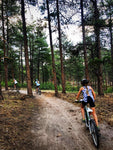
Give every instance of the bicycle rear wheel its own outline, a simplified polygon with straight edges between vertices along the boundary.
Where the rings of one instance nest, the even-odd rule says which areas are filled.
[[[95,147],[97,147],[98,149],[99,145],[99,136],[98,129],[96,125],[94,120],[92,118],[90,121],[90,127],[91,133]]]
[[[39,95],[41,95],[41,90],[38,91]]]
[[[19,94],[20,87],[18,86],[17,85],[16,89]]]

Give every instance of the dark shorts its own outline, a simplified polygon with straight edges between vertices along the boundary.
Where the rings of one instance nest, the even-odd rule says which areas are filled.
[[[82,105],[84,106],[88,104],[89,102],[90,107],[95,107],[95,104],[93,100],[90,96],[87,96],[87,102],[84,102],[83,100]]]

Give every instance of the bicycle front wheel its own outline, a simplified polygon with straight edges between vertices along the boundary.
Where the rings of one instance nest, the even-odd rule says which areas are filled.
[[[98,129],[96,125],[94,120],[91,119],[90,122],[90,127],[91,133],[93,140],[94,144],[98,149],[99,145],[99,136]]]

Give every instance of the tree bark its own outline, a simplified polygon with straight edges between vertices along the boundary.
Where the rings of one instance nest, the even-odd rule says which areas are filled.
[[[111,11],[111,7],[109,8],[110,10],[110,14],[109,25],[110,39],[111,51],[112,65],[112,74],[113,72],[113,38],[112,25],[112,18]],[[113,75],[112,77],[112,92],[113,90]]]
[[[84,57],[85,65],[85,77],[88,81],[89,79],[89,74],[88,69],[88,65],[87,52],[86,45],[85,32],[85,26],[84,17],[83,4],[83,0],[80,1],[81,9],[81,19],[82,27],[83,41]]]
[[[40,82],[40,49],[37,57],[38,57],[37,60],[38,58],[37,63],[37,70],[38,68],[37,73],[37,77]]]
[[[33,85],[33,45],[32,47],[33,43],[33,40],[32,42],[31,38],[29,38],[29,42],[30,52],[30,69],[31,83],[32,87]]]
[[[22,52],[22,43],[21,46],[21,80],[22,86],[24,81],[23,72],[23,65]]]
[[[2,1],[1,7],[2,15],[2,31],[3,39],[3,43],[4,57],[4,64],[5,78],[5,90],[8,90],[8,73],[7,60],[7,56],[6,49],[5,45],[6,45],[5,35],[4,22],[4,11],[3,4],[3,0]]]
[[[3,100],[4,99],[2,93],[1,80],[1,56],[0,59],[0,100]]]
[[[59,2],[60,1],[56,0],[57,14],[58,25],[58,29],[59,43],[60,54],[61,66],[61,72],[62,86],[62,93],[66,93],[65,88],[65,78],[64,71],[63,60],[62,47],[61,34],[60,20],[59,15]]]
[[[93,4],[94,10],[94,16],[95,22],[94,26],[95,38],[95,48],[96,56],[100,61],[101,59],[101,54],[100,39],[100,33],[99,18],[99,11],[97,5],[97,0],[91,0]],[[98,93],[99,95],[103,95],[103,89],[102,85],[103,81],[102,72],[102,65],[101,61],[98,65],[98,69],[97,67],[98,73],[98,77],[97,75],[98,83]]]
[[[25,13],[25,9],[24,0],[21,0],[21,12],[23,24],[23,28],[24,42],[24,46],[25,58],[26,68],[27,82],[27,92],[29,96],[32,96],[32,89],[31,84],[30,69],[29,64],[28,49],[27,37],[26,28]]]
[[[57,83],[56,74],[55,61],[54,56],[54,52],[52,40],[52,35],[51,26],[51,22],[49,8],[49,2],[50,1],[46,0],[47,6],[48,19],[49,31],[50,43],[52,58],[52,67],[54,80],[55,94],[56,97],[58,94]]]

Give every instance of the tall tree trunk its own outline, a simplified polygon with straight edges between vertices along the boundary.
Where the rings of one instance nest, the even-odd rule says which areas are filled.
[[[94,8],[94,16],[95,22],[94,26],[95,38],[95,46],[96,56],[100,61],[101,59],[101,54],[100,39],[100,33],[99,18],[99,11],[97,5],[97,0],[91,0],[93,4]],[[103,95],[103,89],[102,85],[103,81],[102,74],[102,63],[99,63],[98,66],[97,71],[98,69],[98,77],[97,75],[98,83],[98,93],[99,95]]]
[[[38,58],[37,63],[37,70],[38,68],[37,73],[37,77],[40,82],[40,49],[39,51],[38,56],[37,60]]]
[[[61,71],[62,85],[62,93],[66,93],[65,88],[65,78],[64,71],[63,60],[62,47],[61,34],[60,20],[59,15],[59,2],[60,1],[56,0],[57,14],[58,25],[58,29],[59,43],[60,54],[61,66]]]
[[[52,35],[51,26],[51,22],[49,8],[49,2],[50,1],[46,0],[47,6],[48,20],[49,29],[50,43],[51,48],[52,60],[52,66],[54,81],[55,93],[56,97],[58,94],[57,83],[56,74],[55,61],[54,56],[54,52],[52,40]]]
[[[31,43],[32,43],[32,48],[31,49],[32,49],[32,63],[31,63],[31,67],[32,67],[32,80],[34,79],[33,73],[34,74],[34,61],[33,61],[33,58],[34,58],[34,40],[32,36],[32,42]],[[32,83],[32,84],[34,84]],[[32,81],[33,82],[33,81]]]
[[[33,50],[31,45],[33,44],[31,40],[31,38],[29,38],[29,42],[30,52],[30,70],[31,82],[32,87],[33,85]]]
[[[3,100],[4,99],[2,93],[1,80],[1,56],[0,59],[0,100]]]
[[[14,65],[12,61],[11,62],[11,71],[12,79],[14,79]]]
[[[7,24],[7,47],[6,54],[8,57],[9,49],[9,21],[8,10],[9,4],[7,0],[6,2],[7,10],[6,15],[7,21],[6,26]]]
[[[8,73],[7,60],[7,56],[6,49],[5,45],[6,45],[5,35],[4,22],[4,11],[3,4],[3,0],[2,1],[1,7],[2,15],[2,31],[3,39],[3,43],[4,57],[4,64],[5,78],[5,90],[8,90]]]
[[[43,84],[45,81],[44,70],[43,61],[42,63],[42,78]]]
[[[85,78],[89,80],[89,76],[88,67],[88,63],[87,54],[86,45],[85,32],[85,23],[84,25],[85,21],[84,23],[84,17],[83,4],[83,0],[80,1],[81,9],[81,19],[82,27],[83,41],[84,57],[85,65]]]
[[[21,83],[21,51],[19,51],[19,83]]]
[[[109,25],[110,39],[111,51],[112,65],[112,74],[113,72],[113,38],[112,25],[112,20],[111,7],[109,8],[110,10],[110,14]],[[112,92],[113,90],[113,75],[112,77]]]
[[[24,44],[25,58],[26,68],[27,82],[27,92],[29,96],[32,96],[32,89],[31,85],[30,70],[29,63],[28,50],[27,37],[26,28],[25,13],[25,6],[24,8],[25,4],[24,6],[24,0],[21,0],[21,12],[23,24],[23,30],[24,40]]]
[[[22,44],[21,47],[21,78],[22,86],[24,81],[23,74],[23,65],[22,52]]]

